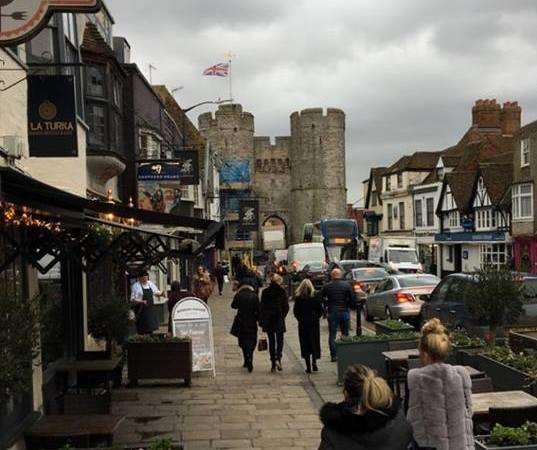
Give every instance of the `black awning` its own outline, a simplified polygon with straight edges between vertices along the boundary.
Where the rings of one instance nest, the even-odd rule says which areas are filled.
[[[78,196],[54,187],[33,178],[11,167],[0,167],[0,199],[12,203],[37,209],[65,220],[75,219],[82,222],[92,215],[96,217],[100,214],[110,214],[123,219],[134,219],[142,224],[161,225],[167,227],[183,227],[198,230],[204,232],[202,249],[223,234],[224,225],[219,222],[187,216],[183,216],[140,209],[119,204],[93,200]],[[223,241],[219,238],[218,247],[223,248]]]

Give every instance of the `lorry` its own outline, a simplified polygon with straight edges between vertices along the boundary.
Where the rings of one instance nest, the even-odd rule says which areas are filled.
[[[369,247],[368,260],[377,263],[384,263],[391,269],[406,273],[415,273],[423,271],[423,266],[419,261],[417,249],[411,246],[401,243],[390,241],[384,238],[379,237],[377,238],[371,238],[369,242]]]

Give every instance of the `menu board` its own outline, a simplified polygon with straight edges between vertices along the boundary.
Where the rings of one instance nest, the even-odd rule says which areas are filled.
[[[213,337],[212,319],[210,309],[204,301],[195,297],[188,297],[179,301],[174,307],[172,312],[173,334],[176,337],[190,337],[192,341],[193,367],[193,372],[207,371],[211,371],[215,374],[214,346]]]

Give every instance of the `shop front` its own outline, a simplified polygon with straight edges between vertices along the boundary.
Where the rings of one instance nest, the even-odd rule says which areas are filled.
[[[517,236],[513,241],[513,254],[515,267],[517,271],[535,274],[537,274],[537,238],[533,236]]]
[[[511,263],[511,240],[508,232],[498,231],[490,232],[471,232],[439,233],[435,235],[435,244],[439,245],[440,263],[440,273],[442,277],[452,273],[457,273],[462,272],[469,273],[474,272],[488,264],[499,266]]]

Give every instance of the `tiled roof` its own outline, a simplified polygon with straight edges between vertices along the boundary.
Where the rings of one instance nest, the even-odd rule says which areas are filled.
[[[471,170],[465,171],[461,170],[459,171],[455,171],[446,175],[445,182],[450,188],[458,210],[462,213],[467,211],[470,203],[477,174],[477,170]]]
[[[511,162],[486,164],[479,169],[484,181],[485,187],[493,205],[498,205],[504,197],[512,182],[513,172],[512,153],[511,156]]]
[[[421,170],[425,171],[434,169],[436,166],[440,152],[428,152],[420,151],[412,154],[404,156],[387,169],[386,173],[394,173],[411,170]]]

